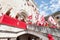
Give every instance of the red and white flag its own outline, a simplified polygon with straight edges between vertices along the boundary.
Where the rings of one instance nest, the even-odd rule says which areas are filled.
[[[30,15],[28,16],[28,20],[27,24],[32,24],[32,15]]]
[[[39,15],[39,18],[37,24],[43,26],[44,26],[43,23],[44,25],[45,20],[44,16]]]
[[[42,15],[39,22],[40,22],[41,25],[43,25],[45,21],[45,19],[43,15]]]
[[[48,19],[48,22],[49,20],[52,24],[56,25],[56,21],[54,20],[52,16],[51,15]]]
[[[41,22],[45,22],[45,19],[43,15],[42,14],[41,21]]]
[[[28,19],[31,20],[32,19],[32,15],[28,16]]]

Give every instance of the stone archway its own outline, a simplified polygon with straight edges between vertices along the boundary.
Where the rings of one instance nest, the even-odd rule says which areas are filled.
[[[16,40],[43,40],[42,36],[43,37],[44,36],[39,33],[34,31],[24,30],[26,31],[20,32],[19,32],[16,38]],[[46,38],[46,40],[47,40],[47,39]]]
[[[23,39],[26,37],[28,37],[27,40],[29,37],[32,38],[31,40],[34,40],[33,38],[37,38],[35,40],[44,40],[48,40],[47,36],[43,35],[41,32],[30,30],[26,30],[22,32],[20,32],[18,33],[16,39],[18,38],[19,39],[21,37],[25,37]],[[31,36],[32,36],[33,37],[31,37]]]
[[[17,37],[17,40],[42,40],[40,38],[34,35],[30,34],[26,33],[28,34],[24,34]]]

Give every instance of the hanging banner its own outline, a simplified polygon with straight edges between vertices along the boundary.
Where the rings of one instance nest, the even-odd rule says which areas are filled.
[[[18,20],[10,17],[11,16],[5,15],[3,15],[0,19],[0,24],[8,25],[14,27],[25,29],[26,29],[26,25],[27,27],[26,23]]]

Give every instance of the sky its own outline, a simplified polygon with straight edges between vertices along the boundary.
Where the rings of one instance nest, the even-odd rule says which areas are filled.
[[[60,0],[34,0],[37,5],[39,9],[40,14],[46,16],[50,15],[58,11],[60,11]]]

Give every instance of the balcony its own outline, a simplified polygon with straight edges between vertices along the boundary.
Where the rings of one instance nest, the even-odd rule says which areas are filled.
[[[5,25],[6,25],[19,28],[24,29],[26,29],[26,23],[13,18],[7,15],[4,15],[0,17],[0,24]]]
[[[51,34],[55,37],[56,37],[60,38],[60,29],[52,28],[40,26],[32,25],[28,25],[27,28],[29,30],[40,32],[47,35],[47,34]]]

